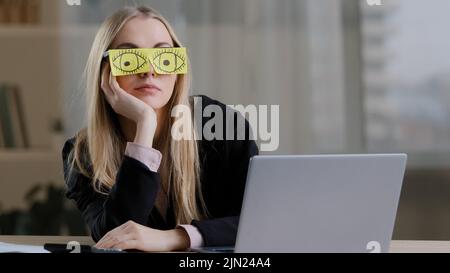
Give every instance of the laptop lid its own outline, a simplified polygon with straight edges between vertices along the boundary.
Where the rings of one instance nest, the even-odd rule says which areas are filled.
[[[235,249],[235,252],[371,252],[387,252],[390,245],[407,158],[405,154],[375,154],[373,155],[326,155],[304,156],[256,156],[250,161],[246,187]]]

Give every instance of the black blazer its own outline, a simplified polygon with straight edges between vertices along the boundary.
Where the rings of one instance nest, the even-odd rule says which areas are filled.
[[[140,162],[128,156],[124,156],[116,177],[116,182],[107,195],[102,195],[93,190],[91,179],[83,175],[76,168],[70,169],[69,154],[74,146],[75,137],[67,140],[62,151],[64,176],[67,188],[66,193],[67,198],[74,200],[90,230],[92,238],[97,241],[109,231],[129,220],[157,229],[165,230],[176,228],[172,201],[168,203],[166,222],[154,205],[160,185],[160,177],[158,173],[153,172]],[[234,245],[235,243],[244,192],[249,160],[253,156],[258,154],[258,148],[255,142],[249,138],[250,128],[248,123],[239,113],[234,112],[234,119],[245,121],[246,133],[245,140],[199,140],[198,142],[201,171],[200,177],[203,195],[209,215],[209,219],[199,220],[194,220],[190,223],[199,229],[206,246]],[[202,100],[202,109],[209,105],[217,105],[224,111],[230,108],[217,101],[205,96],[200,96]],[[211,118],[202,118],[202,125]],[[223,133],[226,130],[225,115]],[[86,162],[88,169],[90,163]]]

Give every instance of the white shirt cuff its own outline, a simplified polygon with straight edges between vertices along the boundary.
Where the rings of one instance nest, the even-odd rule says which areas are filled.
[[[203,238],[197,227],[196,227],[192,225],[179,225],[176,227],[180,227],[184,229],[188,235],[190,239],[190,248],[194,248],[201,247],[204,245]]]
[[[161,162],[162,156],[161,152],[153,148],[148,147],[132,142],[128,142],[125,151],[125,155],[135,159],[139,161],[148,167],[151,171],[156,172],[157,172]]]

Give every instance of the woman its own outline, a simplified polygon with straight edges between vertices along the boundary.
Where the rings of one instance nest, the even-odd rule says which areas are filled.
[[[175,121],[171,114],[175,106],[182,105],[193,108],[192,98],[188,96],[189,74],[156,74],[152,67],[144,73],[116,77],[112,76],[110,63],[103,58],[108,49],[133,48],[182,47],[173,30],[163,17],[149,7],[127,8],[120,10],[104,22],[97,34],[90,53],[85,71],[88,112],[87,127],[66,142],[63,151],[64,174],[67,187],[66,196],[75,201],[89,228],[98,248],[133,249],[147,251],[161,251],[184,250],[195,246],[234,245],[244,191],[249,159],[258,153],[257,145],[250,138],[250,128],[245,120],[245,140],[195,140],[194,122],[190,120],[184,123],[192,127],[190,139],[175,140],[171,135],[171,128]],[[211,105],[220,107],[224,112],[226,105],[202,95],[201,109]],[[234,118],[242,121],[243,117],[234,112]],[[208,118],[201,118],[201,127],[207,122]]]

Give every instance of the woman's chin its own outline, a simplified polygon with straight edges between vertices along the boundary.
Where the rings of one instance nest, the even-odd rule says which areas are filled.
[[[149,94],[141,92],[133,91],[132,92],[128,92],[132,95],[145,103],[149,106],[156,110],[163,108],[167,103],[170,99],[170,96],[168,99],[165,93],[163,92],[158,91],[158,93]]]
[[[147,97],[141,98],[143,97],[139,98],[139,99],[155,110],[162,108],[164,105],[164,104],[160,99],[152,97]]]

